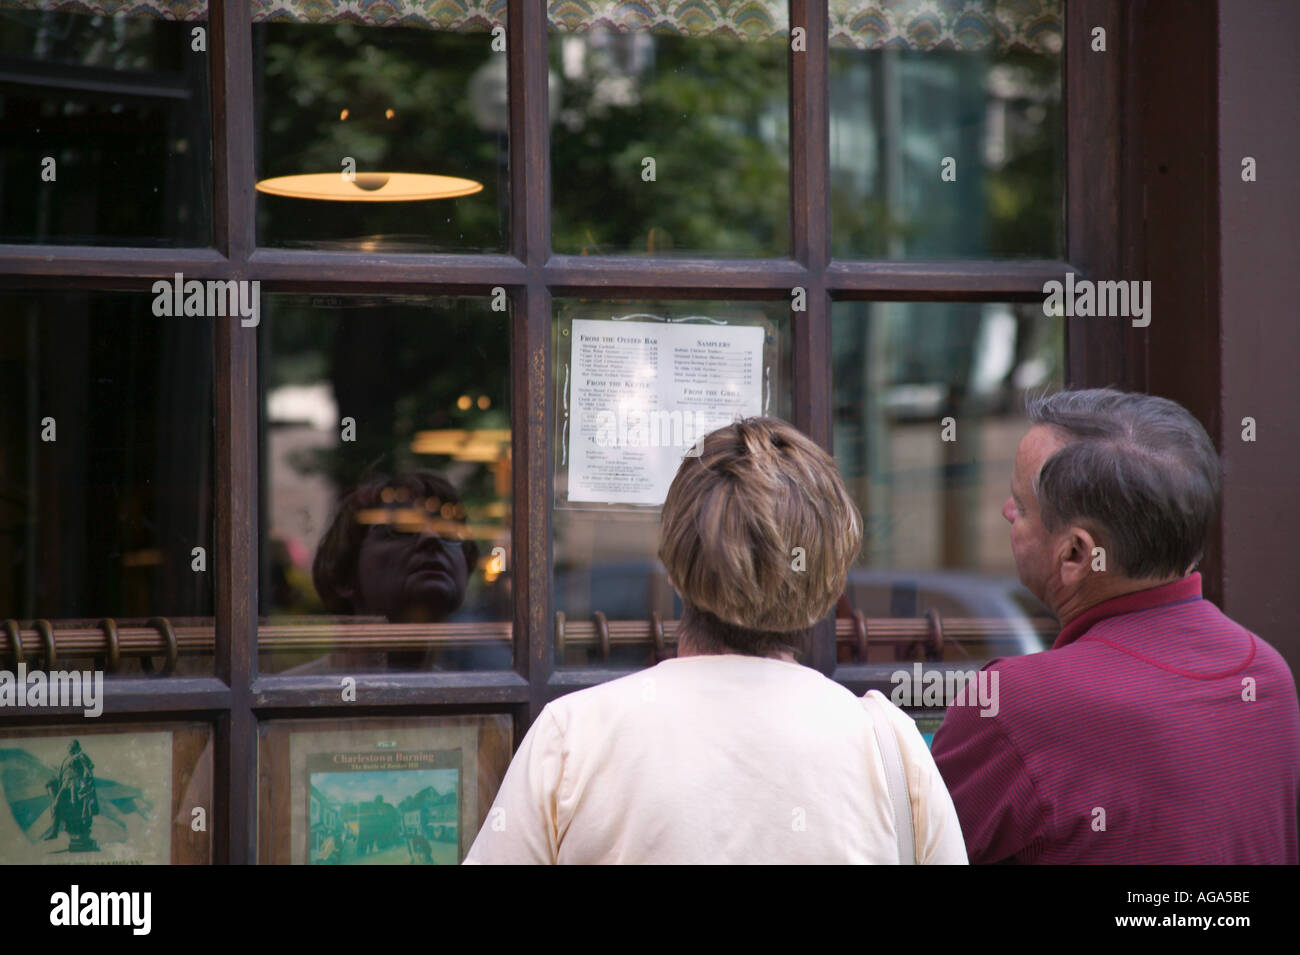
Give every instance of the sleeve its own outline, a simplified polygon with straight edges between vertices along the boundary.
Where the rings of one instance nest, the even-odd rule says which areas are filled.
[[[977,707],[951,705],[933,741],[931,752],[954,803],[971,863],[984,864],[1012,861],[1031,862],[1041,852],[1048,816],[1047,806],[1039,796],[1022,758],[996,716],[983,716]]]
[[[910,717],[878,691],[869,691],[874,693],[878,711],[887,711],[904,760],[913,822],[916,860],[919,865],[964,865],[969,862],[958,818],[951,799],[923,737]]]
[[[465,864],[556,864],[558,855],[559,829],[557,814],[557,792],[563,772],[563,735],[549,705],[529,730],[511,762],[483,826],[464,860]]]

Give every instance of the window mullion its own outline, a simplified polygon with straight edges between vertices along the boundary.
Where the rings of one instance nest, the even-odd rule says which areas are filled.
[[[214,241],[217,249],[227,256],[237,272],[246,263],[255,246],[254,140],[253,123],[253,74],[250,6],[248,0],[212,0],[209,9],[209,42],[212,121],[213,203]]]
[[[826,0],[790,0],[790,102],[791,250],[795,259],[808,269],[803,285],[802,310],[792,293],[794,418],[796,426],[829,451],[831,444],[830,357],[830,302],[825,275],[830,250],[828,196],[829,157],[828,16]],[[835,663],[834,621],[827,619],[814,628],[810,666],[829,675]],[[797,28],[803,28],[802,45],[793,41]]]

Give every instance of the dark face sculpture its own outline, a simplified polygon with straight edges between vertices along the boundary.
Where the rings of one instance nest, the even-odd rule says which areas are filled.
[[[381,613],[393,622],[426,622],[442,620],[458,609],[464,598],[469,572],[463,546],[460,541],[446,539],[431,531],[404,531],[391,524],[376,524],[369,529],[362,543],[357,566],[357,591],[353,599],[359,613]]]

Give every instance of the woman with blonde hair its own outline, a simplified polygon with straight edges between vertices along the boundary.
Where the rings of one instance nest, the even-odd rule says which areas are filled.
[[[546,705],[516,754],[467,863],[896,863],[966,863],[965,848],[952,802],[914,722],[875,691],[863,699],[794,659],[816,623],[832,611],[862,541],[862,520],[830,456],[795,428],[774,418],[749,418],[712,432],[682,462],[663,506],[659,555],[685,607],[677,632],[677,656],[644,671],[564,696]]]

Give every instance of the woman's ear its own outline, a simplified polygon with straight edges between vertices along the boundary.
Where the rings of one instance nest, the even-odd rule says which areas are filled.
[[[341,584],[335,588],[334,594],[337,601],[347,605],[336,612],[343,614],[357,614],[363,612],[358,599],[359,591],[357,587],[352,584]]]
[[[463,542],[462,549],[465,559],[468,573],[472,574],[476,567],[479,559],[480,553],[477,543],[472,540],[467,540]]]

